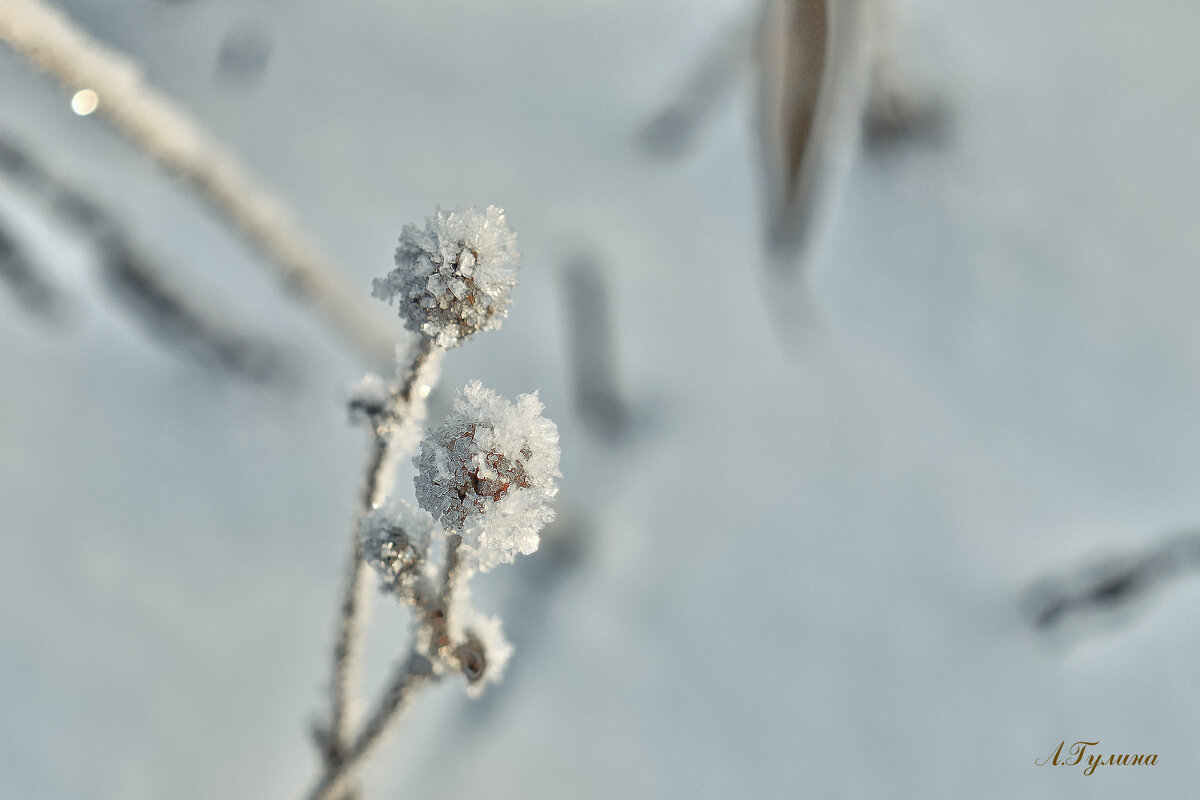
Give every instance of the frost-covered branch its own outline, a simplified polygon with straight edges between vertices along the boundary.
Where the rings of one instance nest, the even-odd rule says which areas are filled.
[[[362,610],[366,600],[366,583],[363,556],[358,534],[363,521],[382,499],[388,488],[388,471],[399,449],[409,450],[415,444],[414,437],[424,419],[424,401],[432,387],[441,351],[426,337],[420,337],[414,354],[393,388],[384,393],[378,390],[382,382],[374,376],[366,380],[350,403],[351,415],[367,422],[371,431],[371,448],[355,523],[351,536],[351,552],[333,656],[334,665],[331,687],[330,727],[323,733],[327,765],[336,765],[349,742],[353,721],[350,713],[356,693],[353,688],[357,680],[357,666],[361,649]]]
[[[336,765],[331,766],[309,796],[309,800],[330,800],[344,792],[357,771],[389,730],[410,706],[415,693],[422,687],[438,678],[433,672],[429,661],[414,651],[401,665],[372,716],[364,726],[362,731]]]
[[[359,384],[350,403],[351,418],[369,424],[372,446],[356,521],[352,558],[335,647],[329,726],[320,732],[324,771],[309,797],[313,800],[337,800],[354,795],[353,775],[394,719],[410,705],[413,693],[424,684],[459,671],[466,677],[468,695],[476,696],[499,679],[512,650],[497,619],[484,616],[471,606],[468,582],[472,575],[537,550],[540,528],[554,517],[548,503],[557,493],[559,455],[557,427],[541,415],[542,405],[535,395],[520,395],[514,403],[473,381],[459,393],[445,422],[421,440],[414,483],[419,508],[402,501],[388,501],[391,467],[400,453],[413,451],[439,355],[480,332],[498,327],[508,310],[518,261],[515,237],[498,207],[436,214],[421,228],[405,226],[396,255],[396,269],[375,282],[374,296],[397,304],[407,327],[420,335],[420,343],[392,386],[372,375]],[[410,655],[357,735],[351,735],[366,570],[364,562],[378,575],[382,590],[412,609],[413,633]]]
[[[282,278],[286,286],[304,298],[373,363],[384,363],[391,358],[394,337],[365,304],[347,289],[332,261],[319,250],[278,199],[254,182],[234,157],[203,131],[199,124],[167,98],[147,85],[133,62],[97,42],[58,11],[40,0],[5,0],[0,3],[0,40],[73,93],[87,87],[99,96],[99,110],[130,141],[179,176],[227,220]]]

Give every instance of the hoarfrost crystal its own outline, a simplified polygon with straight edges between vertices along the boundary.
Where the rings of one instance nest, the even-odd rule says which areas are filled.
[[[556,495],[559,460],[558,432],[554,423],[541,416],[543,407],[536,394],[519,395],[515,404],[473,380],[456,396],[450,416],[421,443],[421,451],[415,462],[419,474],[414,478],[418,503],[450,530],[461,535],[465,557],[471,566],[486,570],[500,563],[511,562],[517,552],[528,554],[538,549],[538,531],[555,516],[548,503]]]
[[[362,520],[359,535],[363,556],[378,574],[384,587],[403,599],[408,599],[421,580],[429,554],[433,532],[437,524],[429,514],[402,501],[398,501],[376,508]]]
[[[373,282],[373,296],[390,303],[396,302],[407,329],[427,336],[442,348],[453,347],[479,331],[497,328],[506,315],[519,261],[515,234],[509,229],[502,209],[489,205],[483,213],[474,208],[441,213],[427,219],[423,231],[411,224],[404,226],[395,255],[396,268]]]
[[[470,697],[480,697],[487,683],[498,684],[503,676],[503,671],[515,650],[505,635],[500,618],[487,616],[477,611],[469,601],[469,594],[464,588],[457,598],[451,617],[451,638],[460,643],[456,649],[456,654],[461,670],[468,681],[467,692]]]

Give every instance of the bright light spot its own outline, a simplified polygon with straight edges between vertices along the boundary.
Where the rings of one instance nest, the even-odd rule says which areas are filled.
[[[74,94],[71,100],[71,108],[77,115],[84,116],[88,115],[94,112],[98,106],[99,98],[96,92],[90,89],[83,89]]]
[[[428,397],[432,390],[432,386],[427,384],[421,384],[418,388],[418,392],[419,396],[423,399]]]

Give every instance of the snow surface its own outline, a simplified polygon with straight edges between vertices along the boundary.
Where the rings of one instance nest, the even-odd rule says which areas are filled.
[[[509,397],[536,389],[562,435],[559,517],[537,553],[475,581],[480,610],[501,616],[516,648],[504,682],[473,703],[449,683],[424,696],[367,770],[368,797],[1184,797],[1200,786],[1199,580],[1166,585],[1120,623],[1058,641],[1035,631],[1019,607],[1031,582],[1146,546],[1200,521],[1200,159],[1195,157],[1198,4],[1184,2],[911,0],[908,56],[945,101],[952,125],[946,141],[861,154],[848,172],[804,297],[765,282],[753,86],[746,83],[680,160],[655,161],[638,148],[638,129],[666,104],[721,28],[755,11],[741,2],[368,2],[71,0],[62,5],[97,38],[138,58],[150,82],[177,99],[280,195],[365,294],[388,269],[400,227],[438,207],[499,204],[520,238],[524,266],[506,325],[448,353],[430,419],[443,416],[451,390],[475,378]],[[0,798],[297,798],[317,775],[307,728],[323,704],[342,563],[368,442],[346,419],[344,396],[367,368],[285,292],[224,226],[94,117],[75,117],[63,92],[0,50],[1,132],[116,214],[173,277],[287,348],[300,370],[296,382],[264,389],[213,372],[152,337],[106,293],[90,246],[36,196],[0,180],[0,217],[67,295],[68,321],[49,326],[0,290]],[[594,253],[612,301],[621,384],[638,417],[626,441],[599,438],[573,405],[561,265],[579,249]],[[270,33],[270,54],[259,80],[230,84],[216,70],[228,34],[249,25]],[[1156,767],[1035,767],[1060,741],[1099,740],[1105,752],[1159,753]],[[378,686],[404,641],[405,614],[380,601],[370,633],[368,685]],[[799,346],[775,313],[793,303],[821,314]]]

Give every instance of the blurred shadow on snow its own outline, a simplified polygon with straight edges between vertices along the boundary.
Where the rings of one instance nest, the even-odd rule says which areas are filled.
[[[1097,628],[1112,628],[1131,620],[1135,609],[1144,603],[1152,592],[1168,585],[1170,581],[1200,569],[1200,531],[1188,531],[1172,535],[1136,554],[1100,559],[1069,575],[1039,579],[1025,592],[1020,603],[1023,614],[1034,628],[1044,633],[1079,637]]]
[[[567,324],[566,338],[569,344],[569,364],[575,409],[588,431],[607,441],[627,441],[632,431],[632,413],[621,393],[615,354],[615,339],[607,287],[595,256],[581,251],[570,259],[561,274]]]
[[[97,202],[50,173],[22,146],[0,135],[0,177],[34,199],[43,200],[47,212],[72,233],[82,235],[93,250],[105,283],[141,325],[156,338],[190,353],[205,364],[256,383],[292,387],[299,378],[298,366],[277,346],[254,334],[243,331],[211,310],[220,306],[219,301],[197,302],[195,289],[167,280],[164,270],[134,242],[121,222]],[[36,272],[16,237],[0,227],[0,279],[7,283],[22,304],[45,314],[53,314],[62,303],[54,287]]]
[[[918,145],[942,149],[949,144],[953,136],[952,116],[945,100],[929,91],[912,85],[897,85],[890,77],[877,72],[873,82],[871,94],[863,120],[862,132],[864,148],[869,155],[891,154],[905,146]]]
[[[270,32],[263,24],[251,19],[244,19],[231,26],[224,36],[216,61],[216,77],[223,85],[251,86],[261,82],[272,55],[273,41]]]
[[[671,99],[639,130],[638,139],[643,151],[660,158],[676,158],[685,154],[695,146],[718,111],[734,94],[738,81],[752,60],[752,24],[746,19],[738,19],[723,26],[704,50],[688,76],[672,94]]]
[[[25,311],[38,318],[57,325],[68,321],[67,305],[60,289],[44,275],[35,260],[9,231],[4,221],[0,219],[0,283],[5,284],[16,301]]]
[[[161,340],[187,349],[202,361],[257,383],[293,386],[298,378],[295,365],[275,346],[209,317],[187,298],[190,293],[165,281],[163,275],[144,254],[134,249],[123,238],[113,237],[102,240],[100,258],[108,286],[138,317],[145,328]]]

